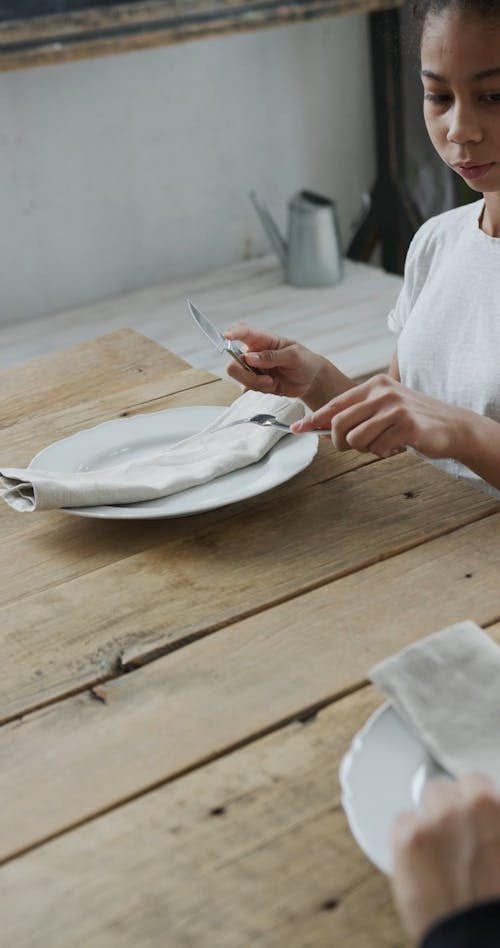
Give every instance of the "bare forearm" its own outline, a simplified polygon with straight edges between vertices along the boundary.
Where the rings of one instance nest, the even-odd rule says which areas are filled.
[[[463,464],[496,489],[500,490],[500,423],[470,411],[463,411],[457,441],[456,449],[453,454],[455,460]]]
[[[359,382],[347,376],[328,360],[321,358],[321,368],[313,383],[303,399],[312,410],[316,411],[333,398],[356,386]],[[387,373],[396,380],[400,381],[397,352],[395,352]]]
[[[338,368],[326,359],[322,358],[319,370],[308,390],[303,394],[303,400],[311,410],[315,411],[321,407],[330,400],[340,394],[355,386],[356,383],[350,378],[342,373]]]

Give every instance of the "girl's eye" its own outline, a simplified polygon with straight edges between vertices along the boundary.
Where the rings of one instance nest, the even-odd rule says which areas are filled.
[[[443,104],[449,101],[449,95],[443,94],[437,94],[428,92],[424,94],[424,100],[436,104]]]
[[[500,92],[494,92],[496,93],[485,94],[481,97],[487,102],[492,103],[500,103]]]

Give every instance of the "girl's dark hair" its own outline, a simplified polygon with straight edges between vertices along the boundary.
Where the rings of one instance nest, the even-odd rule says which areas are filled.
[[[421,38],[424,28],[426,19],[430,15],[437,15],[447,10],[470,14],[480,17],[500,17],[500,0],[416,0],[412,6],[412,13],[417,25],[419,38]]]

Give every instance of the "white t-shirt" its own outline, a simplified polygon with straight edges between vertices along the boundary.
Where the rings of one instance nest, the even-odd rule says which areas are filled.
[[[442,213],[423,224],[413,239],[406,259],[404,284],[394,309],[388,316],[389,329],[399,334],[397,347],[400,376],[403,384],[447,403],[462,407],[500,422],[500,239],[489,236],[480,229],[479,221],[485,202],[480,201]],[[449,473],[467,479],[497,497],[500,493],[467,468],[451,459],[431,462]]]

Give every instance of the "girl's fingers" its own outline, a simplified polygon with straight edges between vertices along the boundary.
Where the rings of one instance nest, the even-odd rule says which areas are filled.
[[[372,441],[368,443],[365,450],[382,458],[405,452],[406,448],[402,443],[404,437],[399,426],[395,425],[389,425],[382,433]]]
[[[423,790],[421,797],[421,805],[426,815],[430,818],[434,820],[449,812],[453,812],[459,808],[461,804],[462,792],[460,787],[457,782],[445,777],[437,777],[427,782]]]
[[[302,427],[293,430],[307,431],[328,426],[334,417],[363,405],[370,406],[368,413],[374,414],[383,407],[394,403],[395,395],[402,390],[402,386],[386,375],[378,375],[366,381],[350,388],[327,403],[302,421]]]
[[[391,848],[396,856],[403,850],[414,845],[414,841],[421,827],[421,817],[414,811],[402,811],[396,815],[391,827],[390,836]]]
[[[309,431],[318,428],[326,428],[331,427],[331,438],[336,448],[340,451],[345,451],[354,449],[363,452],[371,450],[371,444],[379,439],[391,425],[390,419],[375,410],[373,405],[368,401],[363,401],[335,415],[334,401],[300,422],[292,425],[292,431],[296,433]]]
[[[319,428],[326,429],[330,427],[332,419],[335,413],[334,403],[335,399],[325,405],[320,409],[306,416],[302,419],[296,422],[291,425],[291,431],[295,433],[312,431]]]
[[[372,452],[384,457],[397,452],[408,440],[402,429],[401,418],[401,398],[393,391],[395,383],[390,379],[388,383],[383,376],[381,380],[376,378],[346,391],[329,402],[293,427],[293,431],[298,433],[331,426],[332,440],[337,448],[342,451],[353,449],[363,452]]]
[[[358,405],[366,404],[372,406],[372,414],[381,409],[387,410],[392,405],[396,405],[402,396],[403,387],[386,375],[378,375],[362,383],[353,386],[331,400],[325,408],[330,407],[331,411],[337,415]],[[316,414],[320,414],[325,409],[321,408]]]
[[[462,796],[473,823],[478,841],[495,841],[497,846],[500,835],[500,799],[492,781],[484,774],[472,773],[465,776],[461,781]]]
[[[226,372],[228,376],[236,381],[247,389],[258,391],[265,393],[273,393],[276,386],[275,380],[270,376],[265,374],[254,374],[244,369],[237,363],[232,360],[226,367]]]
[[[332,439],[338,450],[345,451],[353,448],[360,451],[368,450],[369,444],[377,438],[387,426],[388,422],[380,415],[369,401],[364,401],[345,410],[333,417],[331,422],[332,432]]]
[[[471,772],[461,778],[461,786],[465,797],[473,796],[479,793],[485,792],[489,794],[497,795],[497,789],[490,777],[482,773]]]
[[[234,341],[241,341],[251,350],[258,351],[278,348],[283,345],[284,340],[274,334],[254,329],[243,323],[238,323],[236,326],[231,328],[224,333],[225,338]]]
[[[355,412],[358,408],[362,414],[358,417],[366,417],[367,412],[373,414],[374,408],[370,401],[363,396],[361,392],[362,386],[358,386],[334,398],[302,420],[303,427],[297,430],[309,431],[318,428],[324,428],[329,426],[334,418],[345,412],[347,417],[349,417],[348,412]]]
[[[245,359],[252,367],[260,369],[287,368],[290,362],[290,352],[288,347],[279,349],[271,349],[259,351],[247,351],[245,354]]]
[[[345,440],[346,447],[339,450],[353,449],[362,452],[367,452],[380,453],[372,446],[385,437],[390,423],[387,419],[379,416],[368,419],[348,431]]]

